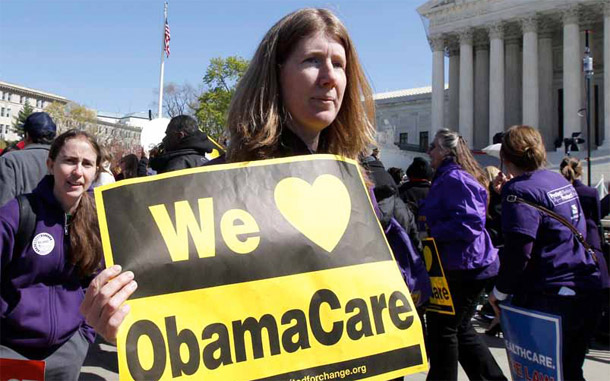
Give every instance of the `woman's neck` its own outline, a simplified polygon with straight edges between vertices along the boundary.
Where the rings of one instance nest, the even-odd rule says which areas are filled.
[[[298,127],[289,122],[287,126],[293,133],[299,137],[302,141],[312,152],[316,152],[318,147],[320,132],[315,133],[311,133],[302,127]]]
[[[75,200],[69,199],[65,199],[61,198],[54,190],[54,196],[61,206],[65,214],[74,214],[74,212],[78,206],[78,205],[80,201],[80,196],[79,198]]]
[[[517,177],[522,175],[526,173],[528,171],[519,168],[513,165],[507,165],[507,169],[508,171],[513,177]]]

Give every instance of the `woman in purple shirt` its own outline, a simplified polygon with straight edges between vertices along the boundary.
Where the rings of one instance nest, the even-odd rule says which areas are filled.
[[[560,170],[563,176],[572,184],[575,189],[584,213],[586,224],[586,239],[589,244],[601,253],[601,242],[600,229],[601,211],[599,195],[597,189],[584,185],[580,180],[583,170],[581,162],[578,158],[570,157],[565,157],[560,164]]]
[[[583,380],[582,368],[588,343],[596,324],[600,309],[600,277],[594,258],[586,252],[583,246],[574,236],[572,231],[555,219],[525,203],[511,202],[509,196],[515,196],[544,207],[558,214],[570,222],[583,234],[586,229],[585,219],[575,188],[559,174],[543,169],[546,159],[546,153],[541,136],[537,130],[528,126],[513,126],[505,134],[502,143],[501,158],[511,180],[502,186],[502,222],[505,246],[500,272],[490,300],[497,307],[498,300],[504,300],[509,294],[513,294],[512,304],[561,316],[563,341],[562,350],[562,361],[565,380]]]
[[[497,380],[506,379],[484,341],[479,337],[471,323],[478,299],[488,279],[497,274],[499,265],[497,253],[485,228],[488,195],[486,177],[470,152],[463,138],[453,131],[442,129],[437,132],[428,152],[431,158],[431,165],[436,171],[430,190],[420,209],[420,215],[424,215],[431,235],[435,239],[447,278],[455,310],[455,316],[433,313],[427,313],[428,350],[430,361],[429,380],[456,380],[458,359],[470,379]]]
[[[89,345],[94,339],[93,329],[87,325],[79,309],[84,297],[84,290],[101,265],[102,251],[94,200],[87,192],[100,169],[100,148],[94,137],[83,131],[70,130],[58,136],[50,147],[47,165],[49,173],[27,197],[31,210],[25,207],[26,203],[17,199],[11,200],[0,209],[0,266],[1,270],[0,315],[0,358],[40,360],[45,362],[45,379],[66,381],[78,379]]]

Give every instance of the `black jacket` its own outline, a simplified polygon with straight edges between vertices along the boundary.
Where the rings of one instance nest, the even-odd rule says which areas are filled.
[[[502,206],[502,196],[495,192],[491,184],[488,189],[489,197],[489,202],[487,211],[487,215],[485,227],[489,234],[494,247],[500,247],[504,245],[504,239],[502,231],[502,218],[501,214]]]
[[[402,200],[410,209],[416,217],[418,216],[419,202],[427,197],[431,185],[430,181],[425,180],[423,181],[410,181],[400,186],[399,191],[400,197]]]
[[[378,201],[378,206],[382,215],[380,219],[381,224],[385,227],[389,222],[391,217],[394,217],[399,224],[404,228],[410,239],[414,248],[420,253],[423,251],[423,246],[419,237],[416,220],[413,214],[396,194]]]
[[[205,153],[211,153],[216,147],[212,142],[208,140],[207,135],[199,131],[193,135],[189,136],[182,139],[178,148],[174,150],[165,152],[158,156],[150,159],[150,167],[158,173],[163,173],[182,169],[198,167],[203,165],[208,161],[205,157]]]
[[[371,156],[365,158],[362,162],[363,167],[367,170],[371,179],[375,184],[374,193],[380,210],[382,214],[380,221],[384,229],[389,222],[390,218],[394,217],[407,233],[414,247],[421,253],[423,249],[418,232],[416,220],[413,213],[410,211],[399,197],[396,184],[391,176],[386,170],[382,162]]]

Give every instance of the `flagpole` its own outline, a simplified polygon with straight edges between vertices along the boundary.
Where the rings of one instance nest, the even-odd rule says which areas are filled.
[[[166,36],[165,28],[167,21],[167,11],[168,5],[167,0],[164,4],[164,15],[162,32],[162,51],[161,55],[160,76],[159,92],[158,107],[158,112],[157,117],[160,118],[162,117],[163,94],[164,80],[164,60],[166,52],[165,47],[165,34]]]

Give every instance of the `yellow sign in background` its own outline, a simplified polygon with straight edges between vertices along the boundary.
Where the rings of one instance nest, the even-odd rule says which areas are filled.
[[[447,280],[445,276],[437,247],[433,238],[426,238],[421,241],[424,247],[424,258],[430,279],[432,290],[432,295],[430,296],[429,303],[426,308],[427,311],[435,312],[445,314],[454,315],[455,313],[452,299]]]

